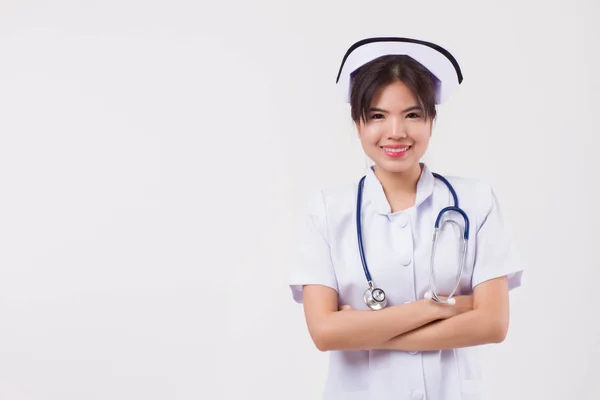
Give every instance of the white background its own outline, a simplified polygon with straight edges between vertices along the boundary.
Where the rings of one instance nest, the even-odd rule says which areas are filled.
[[[598,283],[599,165],[596,113],[600,104],[598,3],[594,1],[295,1],[71,1],[35,2],[2,0],[0,12],[0,400],[165,399],[318,399],[326,375],[327,357],[311,344],[299,305],[294,304],[286,280],[293,244],[293,224],[311,192],[325,185],[359,179],[366,163],[350,120],[348,105],[341,103],[333,82],[345,50],[355,41],[368,36],[391,35],[413,37],[438,42],[457,56],[466,79],[452,101],[441,107],[426,162],[437,172],[483,178],[494,186],[526,266],[523,287],[511,293],[512,327],[504,344],[484,347],[486,388],[490,399],[593,399],[600,394],[597,365],[600,354]]]

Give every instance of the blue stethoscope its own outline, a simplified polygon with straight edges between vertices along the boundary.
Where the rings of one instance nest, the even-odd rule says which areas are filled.
[[[431,253],[429,277],[429,291],[425,293],[425,298],[433,300],[434,302],[448,304],[455,304],[454,295],[459,286],[466,261],[467,250],[469,235],[469,220],[467,214],[459,207],[458,198],[454,189],[450,183],[441,175],[433,173],[433,176],[440,180],[447,186],[453,197],[454,205],[446,207],[440,211],[436,219]],[[441,219],[445,213],[453,210],[463,216],[464,222],[464,231],[462,244],[462,256],[459,273],[454,287],[447,299],[443,300],[439,298],[435,288],[434,269],[434,261],[436,246],[436,241],[440,226]],[[364,300],[366,305],[373,310],[382,310],[387,304],[387,297],[384,291],[373,283],[365,258],[362,237],[361,218],[362,194],[366,175],[360,181],[358,187],[357,201],[356,222],[359,251],[365,275],[369,286],[364,295]],[[457,222],[449,219],[443,222],[455,223],[461,230],[462,228]]]

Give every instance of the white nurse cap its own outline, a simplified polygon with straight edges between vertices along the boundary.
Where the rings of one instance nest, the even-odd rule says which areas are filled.
[[[436,93],[436,105],[446,101],[463,80],[462,72],[456,59],[446,50],[438,45],[428,42],[409,38],[391,37],[378,37],[364,39],[353,44],[346,53],[343,59],[335,82],[340,88],[346,101],[350,102],[351,82],[351,74],[365,64],[377,58],[387,55],[407,55],[421,64],[433,74],[438,81]]]

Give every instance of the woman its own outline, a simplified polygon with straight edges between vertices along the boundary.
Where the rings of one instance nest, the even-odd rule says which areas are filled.
[[[338,76],[338,83],[346,95],[364,152],[375,163],[362,180],[320,191],[311,200],[300,246],[300,258],[293,268],[290,284],[295,301],[303,303],[308,330],[317,348],[330,353],[330,367],[324,394],[324,399],[419,399],[446,400],[483,398],[481,378],[473,346],[504,341],[509,325],[509,290],[520,286],[522,272],[504,224],[497,199],[489,186],[479,180],[436,175],[420,160],[427,149],[438,104],[448,99],[463,79],[460,68],[453,56],[438,45],[406,38],[372,38],[355,43],[345,55]],[[436,234],[434,258],[432,242],[436,225],[440,228]]]

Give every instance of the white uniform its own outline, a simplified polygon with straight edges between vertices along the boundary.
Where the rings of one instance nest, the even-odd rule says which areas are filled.
[[[365,257],[375,284],[387,292],[388,306],[399,305],[423,298],[429,287],[429,268],[434,224],[439,211],[453,203],[452,196],[445,184],[433,176],[425,164],[418,185],[415,205],[408,210],[392,213],[381,185],[372,170],[368,171],[364,186],[362,210],[362,226]],[[331,351],[329,372],[324,393],[325,400],[378,400],[425,399],[434,400],[483,399],[481,378],[474,347],[450,350],[421,352],[387,351]],[[339,304],[348,304],[356,309],[369,310],[362,299],[367,284],[357,245],[356,210],[357,183],[321,191],[310,201],[306,223],[299,246],[299,256],[292,268],[290,284],[294,300],[302,304],[302,285],[317,284],[328,286],[337,291]],[[472,288],[484,281],[507,275],[511,290],[521,285],[522,269],[505,228],[497,200],[490,186],[473,179],[446,177],[456,191],[460,206],[470,218],[470,233],[467,261],[457,294],[472,294]],[[436,288],[439,295],[447,295],[455,283],[460,260],[460,231],[449,222],[438,237],[435,268]],[[444,215],[464,226],[462,217],[450,211]]]

